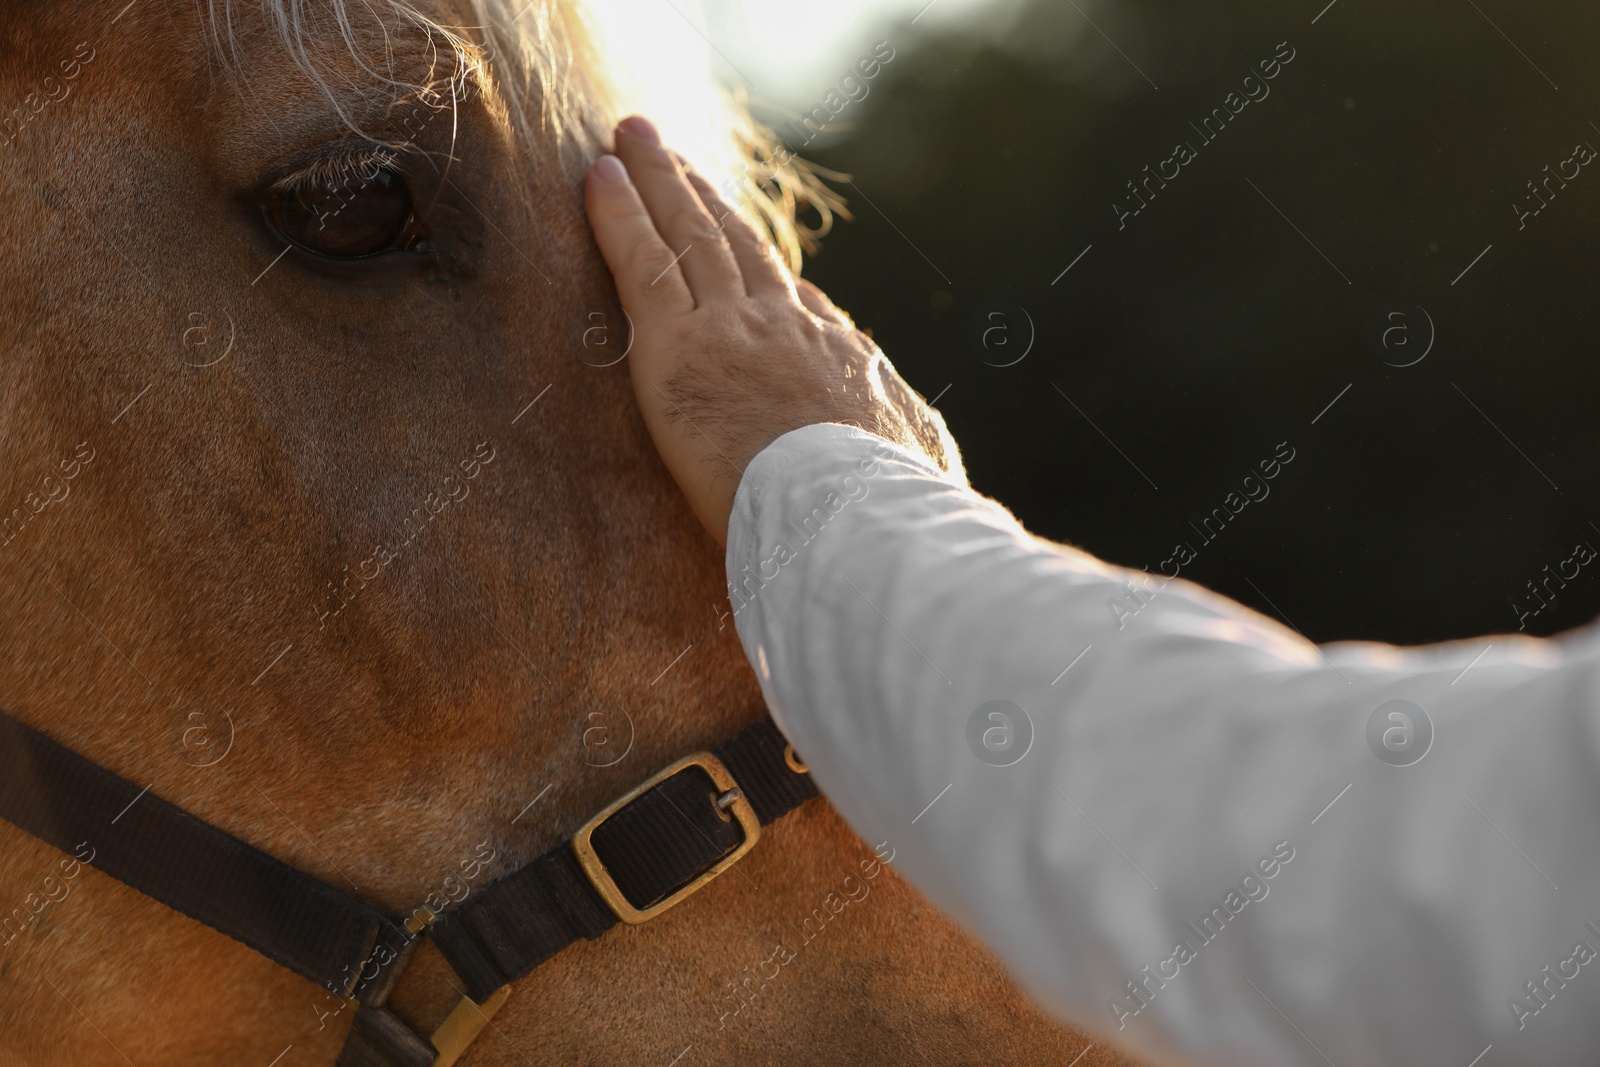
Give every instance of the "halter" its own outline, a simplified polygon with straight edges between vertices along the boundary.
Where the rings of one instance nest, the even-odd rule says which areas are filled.
[[[91,850],[78,858],[180,913],[241,942],[294,973],[318,983],[357,1009],[337,1067],[451,1067],[508,998],[511,984],[576,940],[598,938],[618,922],[637,925],[655,917],[711,882],[757,844],[763,827],[818,794],[808,774],[769,716],[711,750],[683,757],[607,806],[566,842],[441,912],[421,906],[408,917],[394,917],[293,868],[84,758],[0,712],[0,818],[63,851]],[[432,940],[459,978],[465,996],[426,1041],[383,1006],[424,935]]]

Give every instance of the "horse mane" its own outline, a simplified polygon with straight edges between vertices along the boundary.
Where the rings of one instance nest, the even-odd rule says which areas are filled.
[[[783,150],[773,131],[755,121],[743,99],[713,85],[706,72],[701,98],[648,83],[625,88],[609,74],[609,49],[599,24],[626,4],[601,9],[578,0],[437,0],[433,14],[406,0],[257,0],[267,26],[298,67],[353,131],[361,132],[362,117],[407,97],[431,107],[450,108],[481,92],[492,112],[524,144],[537,135],[553,138],[564,167],[577,174],[604,150],[613,122],[631,110],[648,111],[666,130],[710,119],[716,130],[692,161],[745,217],[768,234],[797,275],[805,252],[814,252],[836,216],[849,217],[843,200],[824,180],[841,178]],[[249,92],[235,0],[197,0],[217,64],[235,86]],[[390,26],[415,28],[428,43],[422,62],[398,62]],[[683,114],[661,114],[662,101],[673,101]],[[346,55],[333,59],[325,51],[331,43]],[[816,217],[811,225],[801,220],[808,211]]]

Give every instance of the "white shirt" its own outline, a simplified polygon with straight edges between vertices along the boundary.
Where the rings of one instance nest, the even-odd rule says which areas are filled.
[[[737,627],[774,716],[832,803],[868,843],[894,849],[894,866],[925,895],[988,944],[1034,997],[1062,1017],[1161,1063],[1253,1065],[1582,1065],[1600,1064],[1600,723],[1600,633],[1591,627],[1549,640],[1501,636],[1423,648],[1348,643],[1318,647],[1277,622],[1187,582],[1120,568],[1028,534],[1007,511],[893,444],[838,424],[789,432],[758,455],[742,478],[729,528],[727,568]]]

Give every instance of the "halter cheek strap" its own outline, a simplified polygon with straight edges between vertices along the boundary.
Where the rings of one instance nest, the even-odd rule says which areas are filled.
[[[595,939],[616,924],[646,922],[705,885],[754,847],[763,827],[818,794],[809,774],[768,717],[710,751],[686,756],[598,812],[574,837],[440,914],[421,908],[409,918],[390,916],[212,826],[0,713],[0,818],[189,917],[246,945],[358,1006],[338,1067],[447,1067],[459,1057],[509,993],[509,985],[579,938]],[[423,935],[430,936],[462,981],[466,997],[426,1042],[383,1006]]]

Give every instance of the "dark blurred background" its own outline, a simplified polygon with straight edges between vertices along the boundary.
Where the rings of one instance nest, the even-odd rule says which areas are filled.
[[[1412,643],[1506,631],[1552,634],[1600,614],[1600,560],[1580,564],[1574,546],[1600,543],[1600,512],[1590,474],[1600,453],[1591,334],[1600,171],[1577,146],[1600,143],[1596,63],[1600,10],[1570,3],[1474,0],[1150,3],[1043,0],[1009,11],[1004,30],[887,26],[897,58],[803,155],[853,177],[844,188],[857,219],[834,230],[806,272],[873,333],[909,381],[940,407],[961,445],[974,486],[1010,506],[1030,529],[1121,564],[1157,570],[1181,541],[1198,552],[1181,573],[1290,623],[1314,640],[1373,639]],[[1295,451],[1262,500],[1247,505],[1208,543],[1195,529],[1283,441]],[[1295,54],[1210,143],[1196,130],[1246,79],[1287,48]],[[1139,207],[1127,185],[1153,172],[1185,141],[1196,153],[1120,230],[1116,205]],[[798,148],[796,129],[757,100],[756,112]]]

